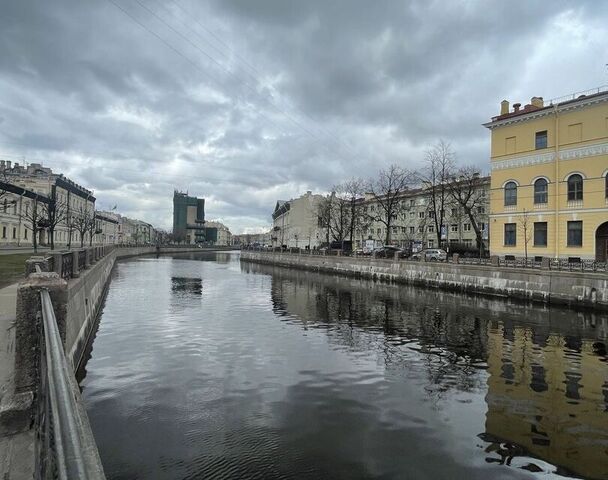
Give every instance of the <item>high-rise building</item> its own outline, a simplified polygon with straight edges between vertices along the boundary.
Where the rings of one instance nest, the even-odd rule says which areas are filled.
[[[173,234],[176,241],[190,244],[203,243],[205,240],[205,232],[204,225],[205,221],[204,214],[204,199],[200,199],[196,197],[192,197],[185,193],[175,190],[173,200]]]
[[[491,166],[490,243],[492,255],[503,255],[561,258],[572,258],[607,261],[608,255],[608,89],[601,88],[587,92],[583,92],[547,102],[541,97],[532,97],[529,105],[513,104],[513,111],[505,99],[501,104],[500,114],[484,125],[491,130]]]

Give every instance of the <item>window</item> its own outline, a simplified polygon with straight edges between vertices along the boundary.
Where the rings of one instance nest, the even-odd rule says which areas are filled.
[[[419,218],[424,218],[425,216],[424,212],[419,212]]]
[[[415,227],[410,227],[410,234],[414,234],[415,232]]]
[[[433,211],[429,211],[428,214],[429,218],[434,218],[435,214],[435,212]]]
[[[567,181],[568,189],[568,201],[583,200],[583,177],[579,174],[574,174],[569,177]]]
[[[578,247],[582,246],[582,221],[567,221],[567,245],[573,247]]]
[[[13,233],[12,238],[15,239],[16,239],[16,235],[17,231],[16,227],[13,227]]]
[[[543,178],[538,178],[534,183],[534,204],[543,204],[547,203],[548,199],[548,184],[547,180]]]
[[[410,217],[413,218],[415,214],[415,212],[410,212]]]
[[[473,240],[471,239],[464,239],[463,242],[464,246],[468,247],[472,247],[473,245]]]
[[[471,231],[471,225],[470,223],[467,223],[463,224],[463,230],[469,232],[467,231]]]
[[[24,231],[24,237],[27,241],[28,237],[28,232],[27,227]]]
[[[430,248],[434,248],[434,241],[433,239],[429,239],[427,242],[427,247]]]
[[[481,206],[477,208],[477,212],[480,214],[485,214],[485,207]]]
[[[415,205],[415,200],[411,199],[413,200],[410,200],[410,207],[414,207]]]
[[[505,223],[504,226],[504,246],[516,246],[516,223]]]
[[[421,233],[425,232],[424,231],[424,226],[423,228],[422,226],[418,228],[418,232]]]
[[[517,184],[512,181],[505,183],[504,192],[504,205],[508,206],[517,205]]]
[[[605,177],[605,197],[608,198],[608,173]]]
[[[4,199],[3,206],[3,212],[6,213],[7,211],[7,199]]]
[[[453,216],[457,216],[458,212],[456,208],[452,208],[451,211],[451,215]]]
[[[428,228],[428,232],[430,233],[434,233],[434,225],[429,225]]]
[[[534,246],[541,247],[547,247],[547,222],[534,222]]]
[[[536,132],[535,143],[535,148],[538,149],[542,149],[547,148],[547,132],[546,130],[544,131]]]
[[[2,229],[2,238],[6,238],[7,227],[5,226],[3,226]]]
[[[381,235],[381,230],[379,227],[377,230],[377,235]]]
[[[406,227],[402,227],[401,230],[401,231],[404,235],[406,232]]]
[[[456,224],[451,224],[450,229],[451,232],[458,232],[458,225]]]

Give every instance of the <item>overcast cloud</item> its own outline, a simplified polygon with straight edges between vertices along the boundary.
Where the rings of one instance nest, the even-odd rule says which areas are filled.
[[[461,164],[474,164],[487,171],[490,133],[480,125],[498,112],[501,99],[526,103],[535,95],[548,99],[608,83],[608,3],[552,1],[418,1],[237,0],[233,1],[157,0],[0,0],[0,158],[16,161],[41,162],[95,191],[100,210],[117,204],[119,212],[170,228],[174,187],[206,198],[206,218],[223,220],[234,233],[268,226],[275,200],[296,197],[307,190],[322,191],[351,176],[371,176],[385,164],[398,163],[411,167],[420,163],[425,149],[440,138],[450,142]]]

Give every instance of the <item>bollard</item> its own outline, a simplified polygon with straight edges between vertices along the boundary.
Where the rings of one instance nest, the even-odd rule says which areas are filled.
[[[456,253],[452,255],[452,261],[454,264],[458,264],[459,263],[459,259],[460,255],[457,253]]]

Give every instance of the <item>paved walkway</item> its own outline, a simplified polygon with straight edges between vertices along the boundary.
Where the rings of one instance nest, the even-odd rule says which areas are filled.
[[[15,331],[17,282],[0,290],[0,415],[2,408],[7,408],[7,401],[12,397],[13,391],[14,360],[15,348]],[[34,430],[30,429],[23,432],[15,433],[7,432],[4,425],[0,422],[0,479],[9,480],[34,479]]]

